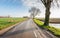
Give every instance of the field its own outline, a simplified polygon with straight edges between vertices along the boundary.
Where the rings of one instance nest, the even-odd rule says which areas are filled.
[[[50,18],[49,22],[52,23],[60,23],[60,18]],[[41,21],[44,21],[44,18],[40,18]]]
[[[0,18],[0,30],[4,29],[5,28],[9,27],[19,22],[23,22],[22,21],[27,19],[25,18]]]
[[[51,20],[50,18],[50,23],[60,23],[60,18],[52,18]]]
[[[48,26],[42,25],[45,23],[37,19],[34,19],[34,22],[40,27],[47,29],[52,33],[55,35],[60,37],[60,29],[55,28],[50,26]]]

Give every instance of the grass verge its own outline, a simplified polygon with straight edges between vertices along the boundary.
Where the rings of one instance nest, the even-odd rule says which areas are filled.
[[[34,22],[39,26],[43,28],[47,29],[52,33],[55,35],[60,37],[60,29],[55,28],[51,26],[47,26],[43,25],[45,23],[37,19],[34,19]]]
[[[27,19],[25,18],[0,18],[0,30],[4,29],[5,28],[9,27],[19,22],[21,22]]]

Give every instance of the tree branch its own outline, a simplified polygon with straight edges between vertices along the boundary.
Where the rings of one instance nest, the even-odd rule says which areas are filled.
[[[58,0],[55,0],[55,1],[57,5],[57,7],[59,7]]]
[[[41,2],[44,4],[45,8],[47,4],[47,0],[41,0]]]

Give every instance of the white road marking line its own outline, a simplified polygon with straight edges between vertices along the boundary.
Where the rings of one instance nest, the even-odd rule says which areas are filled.
[[[37,32],[40,38],[43,38],[43,36],[41,36],[39,32]]]
[[[36,38],[38,37],[35,31],[33,31],[34,34]]]

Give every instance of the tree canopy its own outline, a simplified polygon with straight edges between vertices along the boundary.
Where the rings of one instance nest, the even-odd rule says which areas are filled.
[[[40,9],[39,9],[35,7],[30,7],[32,8],[28,11],[32,14],[29,16],[33,18],[40,13]]]

